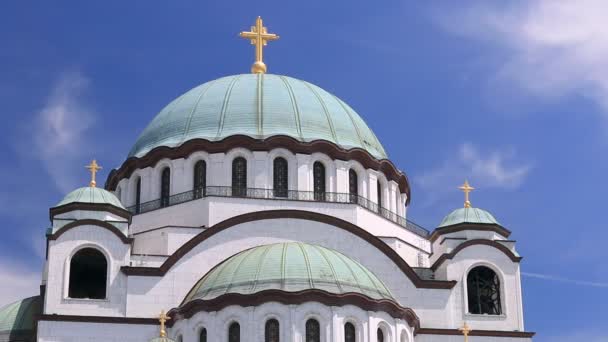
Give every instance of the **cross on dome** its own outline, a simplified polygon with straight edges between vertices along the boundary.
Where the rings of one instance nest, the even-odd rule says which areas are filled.
[[[279,36],[275,34],[267,33],[267,28],[263,26],[262,18],[259,15],[256,20],[256,25],[251,27],[251,31],[244,31],[240,33],[240,37],[247,39],[250,39],[252,45],[256,46],[255,52],[255,56],[256,60],[251,69],[252,73],[259,73],[264,74],[267,70],[267,68],[263,61],[263,47],[266,46],[268,41],[276,40],[279,39]]]
[[[98,165],[95,159],[93,159],[89,165],[85,166],[85,168],[86,168],[90,171],[91,175],[90,187],[96,187],[96,174],[100,169],[101,171],[102,167]]]
[[[465,195],[465,199],[464,206],[466,208],[471,208],[471,203],[469,197],[470,192],[471,192],[476,189],[475,188],[469,185],[468,180],[465,180],[464,184],[458,188],[463,191]]]
[[[166,337],[166,333],[165,324],[168,320],[171,320],[170,316],[166,315],[165,311],[163,310],[161,310],[161,314],[160,314],[158,319],[160,323],[160,337]]]
[[[468,342],[468,336],[469,334],[472,330],[468,325],[465,321],[463,327],[462,327],[457,330],[461,331],[464,336],[464,341],[467,342]],[[466,185],[466,182],[465,183]]]

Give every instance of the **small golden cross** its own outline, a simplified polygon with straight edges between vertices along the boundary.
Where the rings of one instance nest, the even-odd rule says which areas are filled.
[[[102,169],[102,167],[98,165],[95,159],[93,159],[91,163],[84,168],[86,168],[91,172],[91,176],[90,187],[96,187],[96,180],[95,180],[97,172]]]
[[[465,321],[463,327],[462,327],[457,330],[461,331],[464,336],[465,339],[463,340],[466,342],[468,342],[468,336],[469,334],[472,330],[467,324]]]
[[[262,18],[258,16],[256,20],[256,25],[251,27],[251,31],[245,31],[240,33],[240,37],[252,40],[251,41],[251,44],[256,46],[255,55],[256,60],[251,69],[252,73],[266,73],[267,68],[263,61],[263,47],[266,46],[268,41],[280,39],[278,35],[274,34],[267,33],[267,28],[263,26]]]
[[[167,315],[166,314],[164,310],[162,310],[160,316],[159,315],[160,329],[160,337],[166,337],[165,322],[169,320],[171,320],[171,318]]]
[[[458,188],[461,190],[465,193],[465,201],[464,206],[465,208],[469,208],[471,207],[471,203],[469,199],[469,193],[473,191],[475,188],[469,185],[468,180],[465,180],[465,183],[460,187]]]

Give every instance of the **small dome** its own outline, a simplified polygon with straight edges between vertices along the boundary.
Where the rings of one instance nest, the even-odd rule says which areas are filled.
[[[374,274],[359,263],[348,257],[334,250],[315,245],[296,242],[288,242],[261,246],[249,249],[232,256],[207,273],[194,287],[185,299],[184,303],[197,299],[209,300],[228,293],[251,294],[266,290],[280,290],[288,292],[295,292],[312,289],[321,290],[334,294],[355,293],[362,294],[373,299],[385,299],[394,300],[389,290]]]
[[[12,303],[0,308],[0,341],[5,341],[4,337],[8,337],[10,341],[23,341],[28,341],[33,340],[35,325],[34,316],[41,314],[41,302],[39,296],[35,296]]]
[[[224,77],[199,85],[180,96],[162,109],[144,130],[129,153],[129,157],[141,157],[153,149],[160,146],[175,147],[193,139],[205,139],[211,141],[219,141],[230,136],[245,135],[257,139],[264,139],[272,136],[283,135],[289,136],[301,142],[324,140],[331,142],[345,149],[358,148],[365,150],[378,159],[388,158],[385,151],[375,135],[361,117],[347,104],[332,94],[310,83],[289,77],[269,74],[244,74]]]
[[[66,195],[63,200],[58,203],[56,207],[72,203],[106,204],[107,204],[126,210],[119,200],[115,195],[108,191],[100,188],[94,187],[83,187],[75,190]]]
[[[476,208],[460,208],[455,210],[445,217],[441,222],[438,227],[442,227],[449,226],[457,224],[465,223],[480,224],[494,224],[499,225],[498,221],[494,217],[493,215],[486,211],[482,209]]]

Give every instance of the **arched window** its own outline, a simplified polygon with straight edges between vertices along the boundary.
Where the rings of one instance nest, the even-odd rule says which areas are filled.
[[[377,331],[377,342],[384,342],[384,334],[381,328],[378,328]]]
[[[325,183],[325,169],[324,165],[320,162],[315,162],[313,165],[313,176],[314,198],[317,201],[325,201],[326,184]]]
[[[356,338],[355,331],[355,327],[352,323],[348,322],[344,325],[344,341],[347,342],[355,342]]]
[[[241,157],[238,157],[233,160],[232,167],[232,196],[239,196],[243,197],[247,195],[247,162],[245,158]]]
[[[273,181],[274,197],[288,197],[288,162],[283,158],[279,157],[274,159],[273,166]]]
[[[135,199],[135,213],[138,214],[140,213],[141,209],[141,177],[138,177],[136,182]]]
[[[182,335],[179,335],[177,338],[176,342],[183,342],[183,338]]]
[[[207,342],[207,330],[204,328],[203,327],[200,331],[199,338],[199,342]]]
[[[500,285],[500,281],[496,273],[488,267],[483,266],[479,266],[472,269],[467,276],[467,283],[468,305],[469,313],[474,314],[500,315],[502,312],[501,308]]]
[[[358,201],[358,177],[356,171],[350,168],[349,173],[349,199],[351,203],[357,203]]]
[[[194,198],[196,199],[201,198],[205,196],[206,182],[206,161],[201,160],[196,163],[194,167],[193,182]]]
[[[160,201],[161,207],[165,207],[169,206],[170,202],[170,182],[171,172],[169,167],[167,167],[163,169],[161,176],[161,199]]]
[[[404,329],[401,333],[400,342],[407,342],[407,339],[406,332]]]
[[[306,321],[305,332],[306,337],[305,342],[320,342],[320,326],[318,321],[314,319],[310,319]]]
[[[279,323],[276,319],[268,319],[270,320],[266,321],[265,328],[265,342],[279,342],[280,338],[280,334]]]
[[[93,248],[84,248],[77,252],[72,258],[70,262],[69,287],[68,294],[70,298],[106,299],[107,263],[105,256],[99,251]]]
[[[377,181],[377,197],[378,211],[379,213],[382,212],[383,205],[382,200],[383,191],[382,190],[382,186],[380,182],[381,181]]]
[[[235,322],[234,322],[229,326],[228,337],[228,342],[240,342],[240,327],[239,323]]]

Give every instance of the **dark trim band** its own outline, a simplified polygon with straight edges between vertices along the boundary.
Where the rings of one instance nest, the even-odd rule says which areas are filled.
[[[400,269],[413,283],[418,288],[452,289],[456,284],[456,281],[427,280],[421,279],[415,272],[396,252],[380,239],[363,229],[351,223],[338,218],[314,212],[295,210],[270,210],[243,214],[227,219],[203,231],[184,244],[178,249],[159,267],[138,267],[124,266],[120,269],[127,275],[140,276],[162,276],[184,256],[199,244],[216,234],[224,230],[240,224],[262,220],[286,218],[308,220],[328,224],[349,232],[357,236],[371,244],[393,261]]]
[[[524,257],[517,256],[507,247],[497,242],[492,240],[480,239],[473,239],[462,243],[455,248],[449,253],[442,254],[433,264],[430,268],[434,271],[445,261],[452,258],[462,250],[468,247],[475,245],[484,245],[496,248],[502,252],[514,262],[520,262]]]
[[[511,231],[501,226],[496,224],[474,223],[461,223],[453,225],[438,228],[434,230],[429,239],[432,243],[442,235],[457,232],[468,230],[473,231],[488,231],[495,232],[506,238],[510,237]]]
[[[230,293],[208,300],[197,299],[189,302],[182,306],[169,310],[169,315],[173,318],[172,323],[183,318],[189,318],[199,312],[203,311],[207,312],[218,311],[231,305],[235,305],[243,307],[256,306],[269,302],[277,302],[287,305],[297,305],[309,302],[316,302],[324,304],[328,306],[338,306],[353,305],[367,311],[380,311],[385,312],[395,318],[406,320],[410,326],[417,330],[420,326],[420,320],[413,310],[409,308],[404,308],[393,301],[385,299],[379,300],[372,299],[364,295],[357,293],[353,293],[335,294],[316,289],[312,289],[295,292],[290,292],[272,289],[246,295],[237,293]]]
[[[537,333],[533,332],[507,331],[487,330],[471,330],[469,336],[501,337],[524,338],[529,338],[533,337]],[[428,335],[457,335],[462,336],[462,332],[457,329],[451,329],[429,328],[421,328],[415,331],[415,335],[425,334]]]
[[[47,236],[47,240],[56,240],[63,234],[69,230],[80,226],[87,225],[92,225],[104,228],[108,230],[118,237],[125,244],[130,244],[133,242],[133,238],[130,238],[126,236],[117,228],[109,223],[100,220],[90,219],[83,219],[74,221],[65,225],[59,229],[53,234]]]
[[[156,318],[123,317],[105,316],[83,316],[69,315],[47,314],[41,314],[36,317],[36,321],[70,322],[93,323],[120,324],[135,324],[154,325],[158,325],[158,319]]]
[[[109,212],[118,216],[126,219],[130,225],[132,215],[128,210],[119,208],[110,204],[100,203],[73,202],[60,206],[50,208],[49,213],[49,217],[52,222],[54,216],[68,212],[76,210],[97,211],[104,211]]]
[[[121,179],[129,177],[135,170],[153,166],[162,159],[167,158],[171,159],[186,158],[194,152],[199,151],[205,151],[209,153],[218,153],[225,152],[238,147],[242,147],[252,151],[269,151],[276,148],[285,148],[294,153],[304,154],[323,153],[333,159],[342,160],[356,160],[365,168],[370,168],[384,173],[388,180],[393,180],[399,184],[400,191],[407,194],[406,206],[410,202],[411,194],[409,182],[406,175],[397,169],[395,165],[388,159],[379,160],[363,149],[359,148],[345,149],[331,142],[324,140],[316,140],[309,142],[301,142],[291,137],[283,135],[273,136],[262,140],[243,135],[234,135],[219,141],[211,141],[203,139],[193,139],[175,147],[160,146],[153,149],[140,158],[134,157],[128,158],[119,169],[110,171],[104,187],[109,190],[114,190]]]

